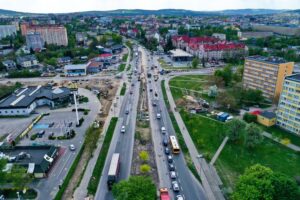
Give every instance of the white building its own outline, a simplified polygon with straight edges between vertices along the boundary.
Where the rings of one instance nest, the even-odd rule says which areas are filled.
[[[4,38],[8,36],[16,35],[17,31],[16,26],[14,25],[0,25],[0,39]]]
[[[64,70],[65,76],[86,76],[87,74],[87,68],[88,64],[68,64],[70,65],[65,65]]]
[[[4,98],[0,100],[0,116],[27,116],[31,114],[37,107],[46,105],[52,108],[58,107],[64,103],[68,103],[71,100],[70,95],[71,93],[69,89],[65,87],[57,88],[53,88],[50,86],[29,86],[31,87],[21,88],[17,90],[9,96]]]

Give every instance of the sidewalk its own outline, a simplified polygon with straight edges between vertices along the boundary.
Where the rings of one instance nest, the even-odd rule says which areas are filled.
[[[212,170],[213,166],[209,165],[204,158],[200,158],[197,150],[195,146],[179,113],[174,110],[176,106],[169,87],[169,78],[165,78],[165,86],[168,99],[170,104],[171,110],[173,113],[175,117],[177,123],[180,129],[185,142],[191,156],[191,158],[194,164],[201,179],[203,187],[209,200],[223,200],[225,199],[219,186],[220,184],[220,179],[215,172],[216,170]]]
[[[281,140],[275,137],[275,139],[271,134],[267,132],[263,132],[263,136],[264,136],[272,140],[285,146],[288,148],[297,152],[300,152],[300,147],[296,145],[292,144],[288,144],[286,145],[281,143],[280,141]]]

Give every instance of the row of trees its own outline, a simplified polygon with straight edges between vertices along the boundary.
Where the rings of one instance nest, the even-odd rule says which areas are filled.
[[[247,124],[247,123],[242,120],[238,119],[234,119],[227,123],[226,123],[225,127],[226,133],[232,143],[243,143],[246,147],[251,149],[256,147],[256,146],[262,142],[263,138],[262,134],[262,130],[254,123]]]

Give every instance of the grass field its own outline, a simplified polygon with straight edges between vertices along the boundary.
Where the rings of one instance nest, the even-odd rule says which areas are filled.
[[[120,64],[118,70],[119,72],[123,72],[125,69],[126,64],[122,63],[124,64]]]
[[[274,171],[286,174],[292,178],[296,176],[300,176],[300,172],[299,168],[300,164],[300,154],[293,151],[280,144],[274,142],[269,139],[264,139],[263,143],[253,150],[246,149],[243,144],[235,144],[227,143],[215,165],[225,185],[225,186],[233,188],[239,175],[244,172],[245,168],[257,163],[264,165],[273,169]],[[182,110],[181,115],[198,150],[202,153],[210,160],[225,137],[224,123],[207,118],[203,116],[189,113]],[[182,76],[173,78],[170,82],[171,91],[175,100],[181,98],[185,94],[179,89],[172,88],[172,86],[200,91],[202,90],[203,82],[200,80],[205,80],[206,76]],[[297,141],[297,138],[293,138],[293,141]],[[274,129],[273,131],[279,131]]]

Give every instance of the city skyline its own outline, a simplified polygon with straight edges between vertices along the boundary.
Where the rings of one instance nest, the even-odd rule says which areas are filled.
[[[104,0],[89,0],[84,2],[84,3],[80,0],[73,0],[71,6],[69,1],[49,0],[44,1],[34,0],[16,0],[12,1],[6,0],[0,0],[1,8],[2,9],[12,10],[16,11],[38,13],[64,13],[69,12],[92,11],[102,11],[120,9],[145,9],[149,10],[166,9],[183,9],[199,11],[214,11],[232,9],[299,9],[300,5],[298,0],[257,0],[249,1],[245,2],[244,0],[227,0],[226,2],[221,0],[213,0],[206,2],[203,0],[191,0],[185,1],[173,0],[163,0],[155,2],[147,0],[137,5],[134,0],[129,0],[120,2],[117,0],[106,1]]]

